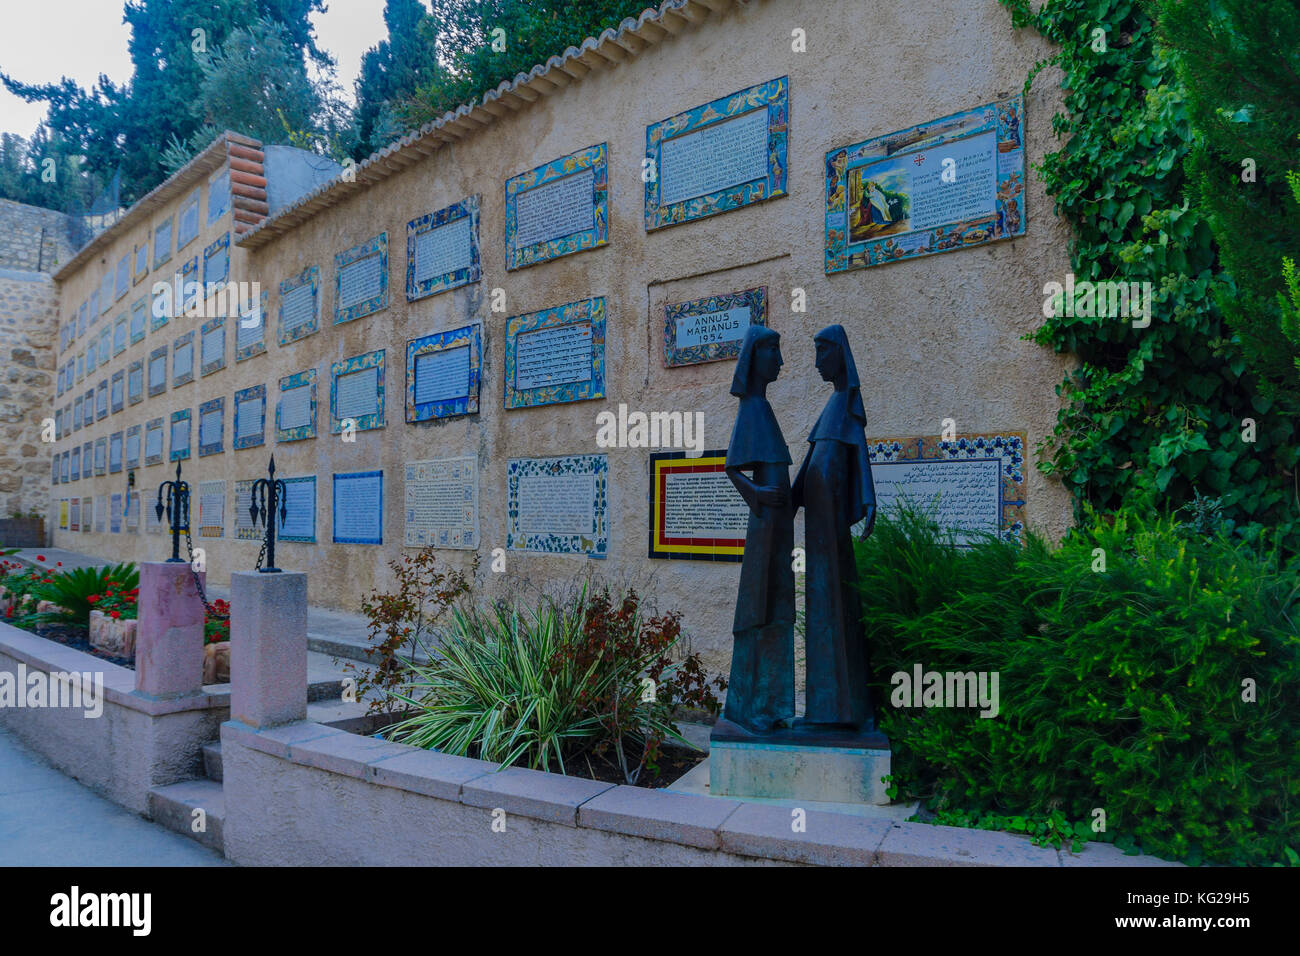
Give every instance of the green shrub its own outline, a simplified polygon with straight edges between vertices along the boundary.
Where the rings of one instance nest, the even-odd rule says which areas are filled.
[[[48,600],[64,611],[51,611],[31,616],[35,621],[83,627],[89,627],[89,613],[107,599],[106,608],[115,609],[135,604],[135,593],[138,589],[139,573],[135,564],[129,562],[110,566],[76,568],[51,574],[33,587],[32,594],[39,600]]]
[[[1094,837],[1189,861],[1268,863],[1291,858],[1290,848],[1300,847],[1300,817],[1293,805],[1300,792],[1300,652],[1295,617],[1300,596],[1300,568],[1263,543],[1245,544],[1222,535],[1196,536],[1170,516],[1147,521],[1124,512],[1110,521],[1092,515],[1055,550],[1031,536],[1023,547],[990,539],[963,550],[916,513],[879,523],[873,536],[857,548],[880,725],[894,743],[893,784],[897,792],[919,797],[943,813],[979,817],[1014,815],[1050,821],[1052,830],[1088,835],[1097,808],[1105,812],[1106,831]],[[920,663],[925,670],[999,672],[1000,712],[982,719],[974,709],[893,707],[890,676]],[[1254,681],[1254,702],[1245,701],[1247,681]]]
[[[543,597],[536,610],[522,610],[517,603],[499,602],[486,611],[457,606],[428,664],[410,663],[413,675],[408,692],[394,695],[416,711],[389,731],[390,739],[443,752],[494,761],[506,767],[519,761],[534,769],[569,771],[577,761],[602,761],[634,784],[646,768],[654,775],[660,746],[667,737],[685,743],[671,715],[681,703],[717,712],[718,705],[698,656],[677,656],[680,634],[677,614],[647,615],[636,592],[628,590],[613,599],[607,589],[583,586],[567,599]]]

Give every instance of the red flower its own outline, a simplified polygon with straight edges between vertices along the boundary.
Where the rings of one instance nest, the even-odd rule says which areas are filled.
[[[45,561],[45,557],[42,555],[36,555],[36,560],[41,562]]]
[[[62,562],[61,561],[57,561],[59,562],[56,562],[56,566],[60,567],[62,566]]]
[[[98,603],[100,599],[100,595],[96,594],[88,596],[87,600],[89,604],[94,604]]]
[[[119,619],[121,615],[119,610],[111,610],[109,613],[110,617],[114,619]]]

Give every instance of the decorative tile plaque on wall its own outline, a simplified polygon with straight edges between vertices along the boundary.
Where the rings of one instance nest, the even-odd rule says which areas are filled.
[[[224,397],[218,397],[200,405],[199,410],[199,457],[223,453],[224,419]]]
[[[319,326],[320,304],[320,270],[318,266],[310,266],[291,279],[282,280],[279,287],[280,299],[278,310],[278,340],[280,345],[287,345],[317,331]]]
[[[258,302],[241,312],[235,331],[235,361],[240,362],[266,351],[265,339],[268,293],[261,289]]]
[[[316,543],[316,475],[284,478],[286,510],[285,518],[281,521],[277,511],[277,538],[282,541],[301,543]]]
[[[828,152],[826,159],[825,273],[829,274],[969,247],[1026,233],[1025,195],[1024,97],[1018,96]]]
[[[405,463],[405,507],[404,546],[474,550],[478,545],[478,483],[476,458],[466,456]]]
[[[315,368],[279,379],[280,394],[276,409],[276,442],[289,442],[317,437],[317,374]]]
[[[265,439],[266,385],[262,384],[234,392],[233,415],[232,446],[236,450],[264,445]]]
[[[335,324],[351,321],[386,308],[388,304],[388,234],[384,232],[357,246],[335,255]]]
[[[481,344],[480,325],[473,325],[412,340],[406,345],[406,422],[414,422],[445,418],[478,412],[481,362]]]
[[[786,194],[789,77],[780,77],[704,104],[650,126],[646,130],[646,166],[655,173],[645,184],[645,226],[648,231],[707,217]]]
[[[1020,541],[1025,527],[1025,432],[961,435],[951,442],[933,437],[867,438],[879,513],[886,514],[905,503],[932,516],[939,526],[952,533],[957,544],[969,544],[983,534],[995,535],[1007,541]]]
[[[200,347],[201,375],[206,376],[225,367],[225,316],[217,316],[203,323],[200,332]]]
[[[185,409],[172,413],[170,421],[170,437],[169,460],[174,461],[188,459],[190,455],[191,409]]]
[[[725,473],[726,450],[705,451],[700,457],[687,457],[685,452],[651,453],[650,460],[649,558],[736,562],[742,560],[749,515],[748,507]]]
[[[352,420],[356,431],[383,428],[385,423],[384,403],[385,397],[385,350],[382,349],[330,364],[330,381],[331,433],[342,433],[344,420]]]
[[[197,491],[198,529],[201,537],[224,537],[224,528],[225,482],[220,480],[198,482]]]
[[[605,299],[599,297],[509,318],[506,323],[506,356],[504,372],[505,407],[509,409],[603,398],[605,393]]]
[[[481,273],[479,255],[479,216],[480,196],[474,195],[445,208],[418,218],[407,223],[407,256],[406,293],[408,300],[413,301],[478,281]]]
[[[148,421],[145,426],[145,465],[161,464],[164,459],[164,437],[163,418],[159,417]]]
[[[608,180],[606,144],[601,143],[562,157],[507,180],[505,187],[506,204],[505,223],[506,268],[513,270],[608,244]]]
[[[767,325],[767,290],[764,286],[751,289],[679,303],[667,303],[664,308],[664,361],[667,368],[736,358],[749,325]]]
[[[523,458],[508,460],[507,483],[508,499],[507,549],[558,554],[581,554],[596,558],[605,558],[608,550],[607,501],[608,458],[604,455],[581,455],[549,458]]]
[[[375,470],[355,473],[334,473],[333,478],[332,539],[334,543],[348,543],[382,545],[383,511],[383,471]]]

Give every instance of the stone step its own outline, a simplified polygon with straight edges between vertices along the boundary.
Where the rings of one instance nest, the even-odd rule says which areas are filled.
[[[204,745],[202,749],[204,768],[209,780],[219,783],[223,782],[222,749],[220,739]]]
[[[149,817],[160,825],[224,854],[223,829],[225,806],[222,784],[212,780],[196,779],[151,789],[148,796]],[[198,820],[202,820],[203,829],[197,833],[195,828]],[[196,815],[195,810],[202,810],[202,815]]]
[[[341,664],[348,661],[374,667],[378,662],[378,658],[366,653],[375,643],[363,632],[346,633],[338,630],[328,632],[314,631],[309,625],[308,634],[308,651],[321,653],[340,660]],[[427,663],[429,659],[427,652],[417,649],[413,657],[417,663]]]

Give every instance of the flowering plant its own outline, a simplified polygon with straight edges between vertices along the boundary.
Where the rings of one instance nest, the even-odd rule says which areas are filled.
[[[213,599],[211,603],[211,612],[205,612],[204,635],[206,645],[230,640],[230,624],[229,620],[230,606],[228,602],[220,599]],[[222,615],[224,617],[217,617],[213,614]]]

